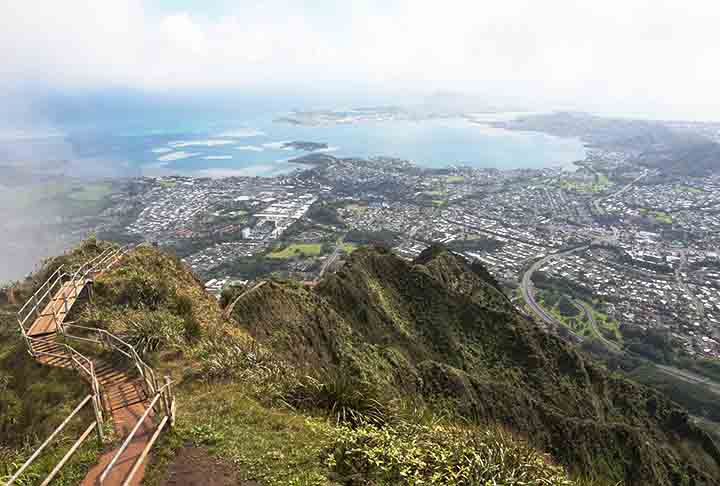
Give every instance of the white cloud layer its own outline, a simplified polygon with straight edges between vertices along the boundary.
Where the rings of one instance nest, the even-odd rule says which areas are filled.
[[[495,0],[401,0],[340,2],[324,0],[291,1],[275,0],[231,2],[210,17],[203,10],[203,1],[191,9],[186,1],[182,11],[162,10],[139,0],[66,0],[62,1],[12,0],[0,4],[0,83],[50,82],[60,86],[83,87],[121,86],[143,89],[176,89],[195,87],[295,86],[301,89],[319,83],[429,90],[448,88],[526,99],[541,97],[596,109],[612,109],[632,100],[699,117],[720,116],[720,62],[720,43],[717,29],[720,24],[720,3],[716,0]]]

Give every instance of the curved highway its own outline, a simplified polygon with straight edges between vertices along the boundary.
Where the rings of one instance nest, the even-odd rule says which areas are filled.
[[[552,259],[564,256],[576,252],[588,249],[590,245],[585,245],[573,249],[559,252],[548,255],[534,263],[531,266],[523,275],[521,283],[521,289],[524,301],[536,316],[546,323],[555,326],[563,326],[563,324],[538,304],[535,299],[534,294],[534,289],[531,278],[532,274]]]
[[[606,345],[610,344],[612,349],[618,350],[639,359],[665,373],[688,383],[705,386],[715,394],[720,395],[720,384],[708,378],[689,371],[666,365],[657,364],[635,353],[620,349],[618,345],[604,339],[600,333],[592,313],[583,305],[582,307],[588,315],[590,324],[595,328],[596,333]],[[540,306],[535,300],[533,292],[533,285],[531,280],[532,274],[549,261],[555,258],[567,255],[571,253],[587,249],[589,245],[548,255],[536,262],[524,273],[521,284],[522,295],[525,302],[535,315],[548,324],[556,326],[565,326],[561,322]],[[567,329],[576,339],[583,340],[582,336]]]

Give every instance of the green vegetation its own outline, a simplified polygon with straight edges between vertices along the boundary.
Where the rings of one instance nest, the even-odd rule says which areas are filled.
[[[460,183],[465,181],[465,176],[457,175],[450,175],[445,177],[448,183]]]
[[[112,185],[109,183],[96,183],[79,186],[74,188],[69,192],[68,197],[73,200],[78,201],[83,201],[96,202],[100,201],[112,193]]]
[[[674,361],[674,365],[688,370],[716,381],[720,382],[720,362],[714,359],[700,358],[691,358],[683,356],[677,356]]]
[[[355,243],[360,245],[375,244],[385,244],[390,245],[397,240],[400,235],[396,232],[388,230],[370,231],[351,230],[346,234],[345,239],[346,242]]]
[[[328,468],[321,462],[321,454],[331,441],[332,426],[324,420],[285,409],[268,407],[249,395],[244,384],[239,382],[235,384],[188,384],[178,390],[178,426],[162,440],[155,467],[151,471],[144,484],[155,485],[159,483],[177,450],[187,444],[207,449],[215,457],[232,465],[237,472],[238,480],[257,481],[267,485],[329,485]]]
[[[348,408],[368,407],[368,401],[378,401],[384,411],[380,434],[389,433],[386,423],[394,423],[392,401],[414,399],[444,414],[476,423],[505,424],[574,472],[627,484],[672,484],[677,474],[693,476],[703,483],[720,472],[703,432],[691,425],[676,406],[658,394],[612,375],[582,358],[561,341],[533,328],[515,313],[506,298],[478,271],[440,248],[432,248],[409,264],[382,249],[363,249],[355,251],[344,268],[324,279],[315,289],[277,283],[266,285],[237,304],[232,316],[278,359],[313,374],[320,383],[325,383],[316,370],[336,370],[355,379],[350,389],[371,390],[363,393],[364,402]],[[691,455],[673,440],[658,439],[663,433],[665,437],[682,437],[694,445]],[[355,397],[343,393],[343,400],[318,400],[332,410],[335,403],[355,403]],[[635,445],[643,443],[644,459],[638,459]],[[682,424],[671,425],[664,417],[677,416]],[[297,405],[291,393],[285,401]],[[646,469],[647,460],[657,465]]]
[[[44,451],[22,475],[15,483],[20,486],[27,486],[39,484],[44,480],[69,449],[81,433],[82,428],[75,426],[70,428],[71,432],[63,432],[60,437],[55,440],[55,444]],[[88,439],[74,455],[72,459],[67,463],[53,481],[52,485],[67,486],[75,486],[79,484],[92,466],[96,464],[103,448],[96,436]],[[25,447],[18,449],[7,449],[0,447],[0,483],[8,480],[30,456],[34,451],[34,447]]]
[[[322,201],[318,201],[309,208],[306,216],[310,219],[320,224],[335,226],[345,226],[337,211],[338,205]]]
[[[666,212],[650,210],[646,208],[639,208],[638,211],[642,216],[651,217],[657,221],[661,223],[671,225],[673,221],[672,216]]]
[[[266,256],[257,255],[246,257],[239,257],[223,264],[214,271],[218,275],[233,275],[243,279],[255,280],[261,277],[265,277],[279,271],[283,268],[283,260],[278,258],[270,258]]]
[[[336,439],[329,462],[337,478],[344,484],[354,484],[357,477],[372,484],[385,485],[403,484],[414,485],[469,485],[492,484],[511,486],[538,484],[558,486],[577,484],[569,479],[562,468],[552,464],[548,457],[514,438],[501,429],[401,423],[381,427],[369,424],[356,428],[342,428]]]
[[[368,208],[364,205],[354,204],[356,203],[346,204],[345,209],[352,212],[357,215],[358,214],[362,214],[366,212]]]
[[[351,253],[360,247],[357,244],[353,243],[342,243],[342,247],[343,251],[347,253]]]
[[[518,313],[483,266],[469,263],[436,245],[410,263],[379,247],[354,250],[345,267],[310,288],[294,282],[270,281],[238,300],[229,317],[178,259],[145,245],[128,254],[122,264],[96,279],[94,302],[80,305],[75,316],[81,323],[106,327],[136,343],[160,375],[169,374],[177,381],[178,413],[176,426],[163,436],[144,483],[157,486],[186,448],[200,448],[244,483],[311,485],[409,484],[606,485],[623,481],[629,486],[689,484],[710,485],[720,474],[720,451],[676,405],[653,391],[617,377],[582,357],[567,344],[539,329]],[[96,242],[58,260],[70,262],[101,250],[103,244]],[[574,303],[560,294],[554,304],[569,317]],[[15,411],[24,406],[23,399],[1,401]],[[0,379],[16,391],[22,389],[15,380]],[[53,396],[37,396],[37,400],[53,400]],[[593,481],[574,480],[578,477],[597,478]]]
[[[560,180],[559,185],[562,189],[583,193],[593,194],[600,193],[608,189],[612,185],[606,176],[602,175],[593,182],[581,182],[570,179],[564,179]]]
[[[286,259],[294,257],[298,257],[317,256],[321,254],[321,249],[322,245],[318,243],[294,243],[284,248],[270,252],[267,256],[270,258],[279,259]]]
[[[77,372],[71,369],[54,368],[38,364],[28,354],[17,326],[16,313],[27,298],[62,264],[70,266],[89,259],[101,253],[109,245],[90,239],[74,251],[51,260],[36,274],[0,294],[0,482],[10,477],[90,391],[89,386],[79,378]],[[37,484],[44,479],[94,418],[91,407],[85,407],[21,477],[18,484],[25,485]],[[77,485],[103,448],[96,438],[91,437],[80,449],[53,483],[61,485]]]
[[[633,370],[629,375],[635,380],[642,384],[650,386],[661,391],[676,402],[682,404],[690,413],[704,417],[715,422],[720,422],[720,404],[717,399],[717,395],[701,384],[690,383],[670,375],[659,370],[651,364],[645,364]]]
[[[665,212],[659,211],[652,211],[651,214],[653,218],[662,223],[670,225],[674,222],[671,215]]]

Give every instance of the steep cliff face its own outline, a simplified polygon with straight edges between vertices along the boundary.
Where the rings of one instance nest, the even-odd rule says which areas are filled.
[[[482,266],[470,263],[440,247],[431,247],[410,263],[382,249],[363,249],[356,251],[342,270],[325,278],[316,288],[271,282],[237,302],[233,314],[236,321],[258,340],[280,356],[311,373],[323,369],[349,373],[359,381],[367,382],[388,394],[398,394],[451,405],[459,413],[478,420],[503,424],[528,438],[573,470],[598,473],[633,485],[720,484],[720,451],[706,434],[690,423],[687,414],[657,392],[613,376],[581,356],[564,342],[548,334],[517,312]]]

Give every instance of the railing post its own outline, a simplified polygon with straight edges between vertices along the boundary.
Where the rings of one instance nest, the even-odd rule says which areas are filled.
[[[52,307],[52,317],[55,325],[57,331],[59,328],[57,317],[55,312],[54,305]],[[62,333],[62,329],[60,329],[61,335]]]
[[[101,412],[101,406],[99,403],[99,398],[97,394],[93,400],[93,406],[96,419],[97,427],[98,439],[100,443],[104,443],[104,434],[102,417]]]
[[[40,316],[39,309],[38,310],[39,304],[37,297],[37,291],[34,295],[33,293],[34,306],[35,314],[36,319]]]
[[[151,381],[153,385],[153,393],[156,393],[159,388],[157,379],[154,373],[155,372],[151,373]]]
[[[170,426],[174,428],[175,422],[175,398],[170,377],[166,375],[165,378],[166,387],[165,394],[166,392],[167,408],[167,414],[170,418]]]
[[[94,394],[92,402],[93,402],[93,408],[96,418],[98,438],[101,444],[104,442],[103,419],[101,406],[100,399],[99,389],[96,379],[95,381],[94,371],[91,364],[91,370],[92,374],[91,379],[93,382],[93,386]]]
[[[18,318],[17,317],[18,323],[23,339],[24,340],[29,353],[33,358],[35,357],[30,340],[28,338],[23,327],[22,322],[19,317]]]
[[[171,381],[170,377],[166,375],[164,378],[165,384],[165,388],[163,391],[163,397],[165,412],[167,415],[171,415],[170,404],[170,398],[169,400],[171,385]]]
[[[64,306],[65,314],[69,313],[68,312],[68,305],[67,292],[67,288],[63,285],[62,289]]]

